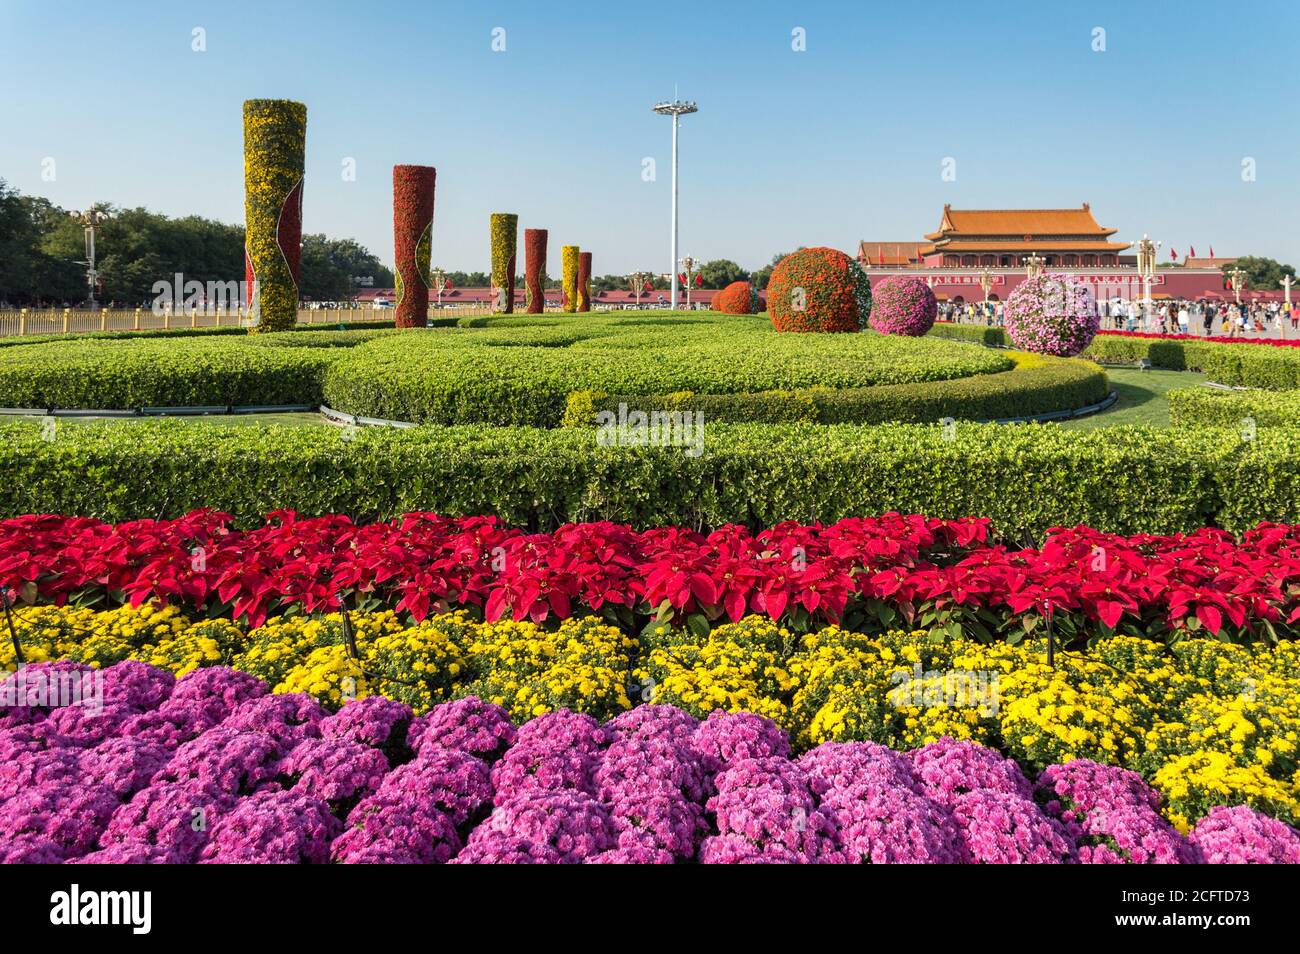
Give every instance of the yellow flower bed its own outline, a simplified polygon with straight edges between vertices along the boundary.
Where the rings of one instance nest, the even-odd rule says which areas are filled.
[[[247,634],[228,621],[189,622],[174,609],[148,606],[100,611],[78,608],[26,607],[14,610],[15,625],[29,663],[69,657],[97,667],[135,658],[183,674],[200,666],[226,664],[259,676],[280,692],[307,692],[332,705],[372,693],[399,699],[421,712],[444,700],[472,694],[504,706],[520,721],[563,707],[607,718],[640,703],[668,703],[702,716],[717,709],[756,711],[785,727],[800,750],[828,741],[873,740],[904,750],[947,736],[996,747],[1032,772],[1046,765],[1083,757],[1136,770],[1162,792],[1170,820],[1189,825],[1215,804],[1245,804],[1292,823],[1300,822],[1300,696],[1293,690],[1300,673],[1300,645],[1242,647],[1206,640],[1183,640],[1171,651],[1149,641],[1120,636],[1100,643],[1088,654],[1058,652],[1055,668],[1048,666],[1042,643],[984,645],[964,640],[935,642],[917,631],[868,636],[831,627],[800,637],[758,616],[716,627],[704,640],[684,631],[655,630],[638,640],[594,618],[569,619],[552,631],[529,622],[481,623],[462,610],[408,626],[392,612],[351,613],[357,655],[347,647],[340,616],[278,618]],[[12,645],[2,640],[0,664],[15,669]]]

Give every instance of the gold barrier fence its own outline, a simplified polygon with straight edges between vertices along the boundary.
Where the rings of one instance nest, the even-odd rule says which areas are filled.
[[[243,312],[232,309],[178,313],[156,313],[150,309],[0,309],[0,337],[39,335],[65,335],[93,332],[124,332],[165,329],[239,327],[245,318]],[[355,322],[391,322],[395,316],[393,308],[300,308],[296,319],[301,324],[326,326]],[[430,306],[429,317],[438,319],[487,316],[494,312],[488,305],[456,305],[439,308]],[[547,307],[548,312],[561,310]]]

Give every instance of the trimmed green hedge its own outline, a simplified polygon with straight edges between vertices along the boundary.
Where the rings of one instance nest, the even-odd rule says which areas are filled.
[[[321,375],[335,356],[333,349],[255,347],[245,339],[213,337],[181,341],[71,341],[0,350],[0,406],[28,408],[125,409],[147,406],[248,405],[263,404],[319,404]]]
[[[1214,425],[1241,428],[1247,418],[1252,418],[1257,426],[1286,426],[1300,424],[1300,391],[1278,392],[1267,391],[1227,392],[1202,387],[1170,390],[1167,394],[1170,408],[1170,423],[1176,426]]]
[[[707,425],[703,454],[692,457],[679,447],[598,447],[592,430],[475,427],[343,430],[327,427],[230,429],[206,422],[142,421],[60,425],[53,441],[44,440],[39,423],[0,424],[0,514],[59,512],[124,520],[215,506],[250,524],[270,509],[291,508],[310,514],[339,511],[370,519],[426,509],[452,514],[490,513],[520,525],[546,529],[568,521],[607,518],[645,526],[669,524],[710,527],[733,521],[759,527],[787,519],[822,520],[894,510],[948,517],[983,514],[1008,537],[1081,523],[1114,532],[1171,532],[1214,524],[1238,531],[1265,519],[1300,523],[1300,428],[1263,429],[1248,443],[1234,429],[1114,429],[1072,432],[1049,425],[959,425],[947,433],[937,425]]]
[[[732,395],[822,387],[837,390],[957,379],[1006,371],[1015,366],[1009,357],[986,349],[874,334],[778,334],[763,318],[691,312],[688,317],[617,311],[602,315],[497,317],[480,328],[457,328],[433,336],[416,333],[371,342],[356,349],[327,372],[324,393],[329,406],[355,414],[393,420],[440,424],[473,423],[551,427],[561,424],[572,391],[599,391],[614,394],[659,395],[687,391],[697,394]]]
[[[1172,370],[1195,370],[1204,372],[1214,381],[1227,385],[1277,390],[1300,389],[1300,348],[1276,347],[1264,345],[1219,343],[1190,340],[1170,340],[1101,334],[1096,336],[1081,356],[1105,364],[1135,364],[1142,359],[1149,359],[1153,367]],[[936,324],[930,334],[936,337],[1000,347],[1010,346],[1009,339],[1001,328],[964,325]]]
[[[348,349],[395,331],[369,328],[351,331],[314,330],[232,336],[210,334],[193,337],[72,338],[0,349],[0,407],[43,409],[130,409],[139,407],[304,404],[321,404],[323,372]]]
[[[964,420],[999,420],[1088,407],[1105,399],[1110,387],[1104,371],[1093,363],[1075,359],[1059,359],[1013,351],[1009,355],[1018,365],[1014,370],[941,382],[923,382],[866,388],[777,390],[740,394],[698,394],[690,392],[656,395],[607,395],[602,392],[581,391],[570,394],[564,421],[567,426],[592,425],[595,412],[617,410],[621,404],[633,409],[701,412],[707,421],[746,423],[806,422],[828,424],[844,423],[933,422],[946,417]]]

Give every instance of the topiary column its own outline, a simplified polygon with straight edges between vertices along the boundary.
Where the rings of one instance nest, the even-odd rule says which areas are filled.
[[[578,294],[577,290],[580,252],[579,246],[573,245],[565,245],[561,250],[563,309],[567,312],[576,312],[578,305]]]
[[[580,252],[577,281],[578,307],[578,312],[591,312],[591,288],[592,252]]]
[[[548,231],[544,229],[526,229],[524,234],[525,252],[526,313],[543,313],[545,304],[545,294],[543,282],[547,252]]]
[[[301,212],[305,146],[306,108],[302,103],[285,100],[247,100],[243,106],[245,181],[246,281],[248,289],[249,318],[252,331],[273,331],[293,328],[297,316],[302,225]]]
[[[492,271],[491,279],[494,292],[497,296],[493,306],[494,312],[508,314],[513,313],[517,246],[517,235],[518,215],[509,213],[492,213],[490,218],[491,253]]]
[[[395,258],[396,304],[395,323],[397,327],[426,327],[428,316],[428,293],[432,285],[431,266],[431,235],[434,211],[436,172],[435,167],[416,165],[394,165],[393,170],[393,203]]]

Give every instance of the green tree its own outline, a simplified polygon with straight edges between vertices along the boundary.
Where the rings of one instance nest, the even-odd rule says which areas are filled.
[[[752,273],[750,280],[756,289],[761,290],[765,290],[773,270],[781,261],[791,253],[779,253],[773,257],[770,263]],[[799,246],[796,251],[805,247]]]
[[[331,239],[322,234],[310,234],[303,237],[300,272],[300,293],[304,299],[316,301],[345,301],[355,297],[358,278],[368,277],[372,279],[371,287],[388,288],[394,285],[394,274],[363,246],[351,239]]]
[[[1242,269],[1246,274],[1245,287],[1261,291],[1278,289],[1282,287],[1283,276],[1290,275],[1294,280],[1296,273],[1295,267],[1289,265],[1285,265],[1267,257],[1244,256],[1221,268],[1226,277],[1236,268]]]
[[[723,259],[706,262],[699,268],[699,272],[702,277],[703,287],[710,289],[721,289],[734,282],[749,279],[748,273],[735,262]]]

